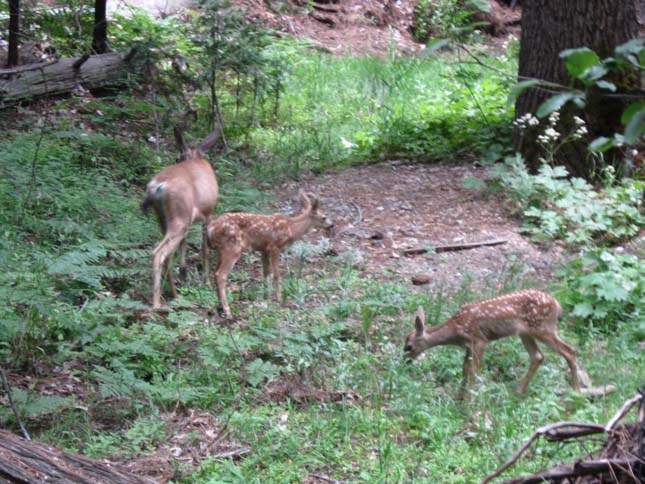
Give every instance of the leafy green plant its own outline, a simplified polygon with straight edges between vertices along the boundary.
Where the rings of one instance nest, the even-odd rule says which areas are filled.
[[[488,6],[481,1],[463,0],[420,0],[417,4],[414,11],[414,23],[412,29],[413,34],[416,40],[420,42],[428,41],[432,37],[436,37],[456,34],[460,30],[467,26],[471,23],[473,15],[478,11],[479,7],[487,8]]]
[[[594,242],[609,244],[618,242],[637,235],[644,223],[642,211],[642,198],[643,182],[632,179],[616,180],[613,176],[613,167],[607,167],[606,174],[607,185],[601,192],[581,178],[568,178],[567,170],[561,166],[541,165],[538,173],[534,175],[529,174],[522,158],[518,155],[512,158],[507,158],[505,164],[499,165],[493,173],[492,178],[500,183],[522,210],[527,232],[539,239],[562,239],[573,244],[588,244]]]
[[[583,334],[594,328],[606,331],[614,331],[624,325],[641,325],[644,317],[642,302],[645,297],[645,267],[637,256],[611,252],[606,249],[594,249],[584,253],[581,257],[569,262],[560,273],[561,281],[558,297],[573,318],[578,331]]]

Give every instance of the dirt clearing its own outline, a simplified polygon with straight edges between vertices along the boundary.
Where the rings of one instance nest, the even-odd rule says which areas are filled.
[[[424,276],[432,287],[449,289],[471,281],[477,286],[500,290],[512,275],[519,276],[529,286],[543,289],[563,258],[563,251],[558,245],[540,246],[521,233],[521,226],[502,194],[465,188],[463,182],[472,177],[482,180],[486,178],[487,168],[470,165],[440,164],[428,165],[391,161],[383,163],[361,166],[285,184],[279,208],[288,210],[292,202],[286,196],[294,196],[301,187],[318,194],[322,201],[325,212],[336,222],[337,230],[331,242],[331,249],[338,254],[351,252],[356,262],[367,271],[386,278],[410,282],[413,276]],[[431,248],[448,244],[463,244],[504,239],[504,244],[434,254]],[[416,248],[430,249],[425,254],[406,256],[404,251]],[[307,239],[314,240],[320,235],[310,234]]]

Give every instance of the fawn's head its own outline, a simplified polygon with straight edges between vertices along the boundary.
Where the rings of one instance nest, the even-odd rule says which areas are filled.
[[[327,231],[331,231],[335,224],[328,218],[321,208],[319,200],[311,193],[306,193],[301,190],[299,194],[301,199],[304,211],[309,212],[310,216],[313,221],[313,227],[321,228]]]
[[[422,307],[419,305],[415,317],[415,329],[406,336],[404,347],[404,358],[409,361],[415,358],[428,347],[424,338],[425,322],[425,315]]]

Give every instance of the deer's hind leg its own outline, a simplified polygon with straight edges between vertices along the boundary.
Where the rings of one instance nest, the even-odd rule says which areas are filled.
[[[161,277],[164,266],[168,266],[167,270],[169,282],[174,296],[176,295],[176,291],[173,279],[171,273],[171,257],[173,253],[185,237],[187,228],[171,232],[167,232],[162,240],[153,251],[153,308],[157,308],[161,306]]]
[[[548,345],[558,353],[566,360],[570,370],[572,379],[572,386],[575,391],[580,393],[581,391],[580,378],[581,372],[577,363],[576,350],[571,346],[559,338],[559,336],[555,333],[546,333],[536,336],[538,339]]]

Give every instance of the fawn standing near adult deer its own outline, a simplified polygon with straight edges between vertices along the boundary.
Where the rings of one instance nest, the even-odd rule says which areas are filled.
[[[491,341],[510,336],[518,335],[530,356],[530,365],[527,373],[518,388],[518,393],[523,394],[544,357],[538,346],[537,341],[544,343],[561,355],[567,362],[571,373],[572,385],[575,391],[582,393],[581,384],[589,387],[589,380],[585,371],[579,368],[574,348],[560,339],[557,333],[557,324],[562,315],[561,306],[555,298],[545,292],[534,290],[525,290],[511,293],[491,299],[462,306],[451,318],[438,325],[426,327],[423,309],[419,306],[415,319],[415,328],[406,338],[404,352],[407,359],[414,358],[427,349],[441,345],[454,345],[463,347],[466,351],[463,367],[462,395],[469,384],[473,383],[487,345]]]
[[[275,300],[280,301],[280,279],[279,264],[280,256],[284,249],[300,238],[313,227],[319,227],[329,230],[334,226],[321,210],[319,202],[314,196],[301,190],[299,196],[303,207],[299,214],[289,217],[281,214],[269,215],[261,215],[246,213],[228,213],[219,217],[208,225],[208,241],[217,252],[217,263],[215,269],[215,276],[219,298],[225,317],[230,318],[231,312],[227,301],[226,290],[228,275],[244,251],[251,250],[258,251],[262,253],[263,275],[266,282],[271,272],[273,273]]]
[[[152,305],[154,309],[161,306],[161,277],[162,269],[168,261],[168,279],[173,297],[177,295],[169,261],[173,252],[180,246],[180,270],[184,272],[185,264],[186,238],[190,226],[197,222],[203,222],[202,239],[202,257],[205,282],[209,283],[209,254],[206,230],[218,197],[218,184],[212,167],[208,161],[203,158],[203,153],[212,147],[217,139],[218,131],[215,131],[205,138],[197,148],[189,148],[185,145],[181,131],[175,127],[175,136],[180,152],[179,163],[165,168],[148,183],[146,191],[147,195],[141,207],[144,211],[151,206],[155,209],[164,236],[153,252],[153,290]]]

